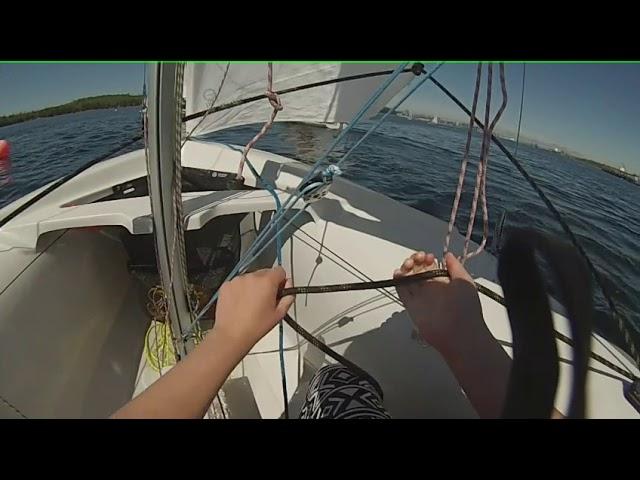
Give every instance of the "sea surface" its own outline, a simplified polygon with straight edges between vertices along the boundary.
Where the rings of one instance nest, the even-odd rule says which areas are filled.
[[[640,331],[640,187],[564,155],[520,144],[517,157],[563,216],[603,277],[621,314]],[[448,222],[467,133],[464,128],[443,126],[391,116],[387,122],[361,145],[343,166],[344,176],[356,182]],[[110,151],[141,132],[140,108],[132,107],[113,110],[90,111],[34,120],[0,128],[0,138],[10,141],[12,165],[10,183],[0,187],[0,207]],[[531,227],[562,236],[563,232],[543,203],[511,163],[496,147],[492,146],[489,162],[487,189],[491,233],[503,212],[507,213],[506,226]],[[258,143],[258,148],[295,158],[307,163],[315,161],[334,138],[337,131],[303,124],[279,123]],[[471,151],[472,166],[467,171],[467,180],[456,225],[462,233],[466,230],[481,138],[475,133]],[[261,126],[245,126],[217,132],[209,137],[215,140],[244,145]],[[596,286],[597,323],[600,331],[615,340],[615,330],[602,297]],[[355,128],[335,151],[335,158],[340,157],[358,140],[368,125],[365,121],[360,128]],[[479,216],[472,238],[477,241],[481,238],[481,221]],[[512,153],[516,146],[511,140],[502,141]],[[142,143],[138,142],[122,151],[141,149]]]

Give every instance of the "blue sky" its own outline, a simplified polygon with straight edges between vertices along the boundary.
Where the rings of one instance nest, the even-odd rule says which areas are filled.
[[[624,164],[633,171],[640,171],[640,64],[528,64],[522,130],[523,135],[549,144],[566,147],[572,151],[614,165]],[[110,93],[141,93],[144,67],[140,64],[0,64],[0,115],[37,109],[66,102],[80,97]],[[431,83],[427,83],[402,106],[417,113],[436,114],[455,120],[466,120],[460,110]],[[475,78],[475,64],[445,64],[435,76],[469,106],[471,102]],[[516,132],[521,86],[522,64],[506,64],[506,73],[509,103],[497,130]],[[496,66],[494,76],[493,113],[497,110],[499,99],[499,85]]]
[[[576,153],[614,165],[624,164],[635,171],[640,171],[640,64],[527,64],[524,105],[521,131],[526,136],[552,145],[563,146]],[[428,82],[400,107],[418,113],[436,114],[455,120],[467,120],[461,110],[429,81]],[[476,64],[445,64],[434,76],[467,105],[471,106],[475,81]],[[522,80],[522,64],[505,64],[508,99],[508,106],[496,129],[516,132],[519,111]],[[500,99],[498,70],[496,65],[493,78],[492,114],[498,110]],[[479,103],[479,118],[484,119],[484,94]],[[484,65],[481,93],[486,89],[486,65]]]

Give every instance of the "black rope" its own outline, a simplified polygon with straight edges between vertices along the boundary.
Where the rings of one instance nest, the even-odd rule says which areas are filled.
[[[221,400],[219,393],[218,394],[217,392],[216,397],[220,406],[221,412],[223,419],[227,419],[226,414],[224,410],[224,406]]]
[[[419,281],[448,276],[448,270],[436,269],[412,275],[388,280],[371,281],[352,283],[315,286],[311,286],[291,287],[283,289],[280,294],[281,297],[289,295],[325,293],[376,289],[393,287],[407,283],[411,283]]]
[[[289,88],[276,91],[275,94],[281,95],[336,83],[393,74],[394,70],[386,70],[384,71],[372,72],[332,79],[322,81]],[[234,101],[212,108],[203,110],[187,115],[183,117],[183,122],[185,122],[199,118],[203,116],[222,111],[242,105],[267,98],[266,94],[262,94]],[[403,69],[403,73],[413,72],[415,75],[417,70],[413,67]]]
[[[522,117],[523,111],[524,95],[525,91],[526,69],[526,63],[523,63],[523,74],[522,78],[521,97],[519,116],[517,131],[516,140],[516,144],[515,148],[514,157],[517,157],[520,137]]]
[[[614,318],[618,322],[618,327],[638,368],[640,368],[640,359],[638,356],[638,351],[628,331],[625,326],[626,319],[619,314],[611,297],[600,275],[573,233],[558,211],[550,201],[545,194],[521,164],[500,141],[496,136],[492,134],[491,139],[518,170],[538,195],[558,222],[566,234],[573,245],[585,260],[589,269],[593,275],[605,299]],[[452,93],[432,76],[429,79],[468,115],[473,118],[476,124],[484,130],[485,128],[482,122],[470,112],[468,108]]]
[[[28,419],[20,410],[4,398],[5,397],[0,396],[0,401],[1,401],[5,404],[22,418],[24,419]]]
[[[329,285],[290,287],[281,290],[279,297],[290,295],[328,293],[364,290],[369,290],[396,287],[403,284],[432,279],[439,277],[448,277],[448,270],[436,269],[412,275],[388,280],[371,281]],[[589,356],[596,361],[625,377],[633,381],[638,379],[633,373],[618,366],[601,356],[591,351]],[[490,289],[474,281],[477,290],[482,294],[506,307],[506,302],[504,298]],[[327,353],[323,348],[331,349],[309,333],[304,332],[314,340],[312,341],[299,332],[303,337],[329,355],[340,355],[334,352],[331,354]],[[555,337],[573,348],[575,345],[573,340],[560,332],[554,331]],[[297,332],[298,330],[294,326],[290,324]],[[322,349],[318,344],[322,344]]]
[[[383,399],[383,391],[378,382],[373,377],[360,367],[335,351],[315,337],[300,325],[287,314],[284,316],[284,321],[308,342],[313,345],[327,355],[353,371],[357,375],[365,379],[370,382]]]
[[[138,135],[103,155],[78,168],[78,169],[63,177],[36,195],[10,213],[0,221],[0,228],[8,222],[27,209],[44,197],[78,175],[96,164],[101,162],[122,150],[132,145],[143,138],[143,135]]]

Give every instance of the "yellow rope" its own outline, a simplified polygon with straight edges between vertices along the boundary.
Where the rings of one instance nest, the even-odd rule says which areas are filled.
[[[165,369],[176,364],[177,359],[169,320],[167,304],[167,299],[161,286],[153,286],[148,292],[148,302],[146,306],[152,320],[145,336],[144,347],[144,352],[148,363],[154,370],[160,373]],[[189,289],[189,295],[193,310],[198,309],[201,302],[202,292],[196,287],[190,284]],[[203,338],[199,334],[196,339],[196,343]]]
[[[152,321],[150,326],[145,336],[145,353],[148,364],[156,371],[160,372],[169,367],[175,365],[176,361],[176,357],[170,327],[166,322],[162,322]]]
[[[168,319],[167,299],[161,286],[154,286],[148,292],[148,298],[147,309],[152,319],[145,336],[144,347],[144,351],[146,359],[150,366],[157,372],[162,373],[162,370],[176,364],[176,358],[174,346]]]

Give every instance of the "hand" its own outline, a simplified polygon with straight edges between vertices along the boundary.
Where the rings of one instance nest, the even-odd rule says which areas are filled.
[[[295,296],[288,296],[278,299],[278,293],[281,288],[292,286],[290,280],[287,280],[285,271],[281,266],[270,269],[264,269],[237,277],[221,286],[216,308],[214,331],[224,335],[247,352],[283,318],[293,303]]]
[[[453,254],[447,253],[444,259],[450,278],[442,277],[405,284],[397,287],[398,294],[423,339],[436,348],[444,356],[455,355],[457,344],[464,344],[467,339],[481,328],[485,328],[480,301],[472,278]],[[394,271],[394,278],[416,274],[436,268],[434,255],[423,252],[417,252],[404,261],[400,269]]]

